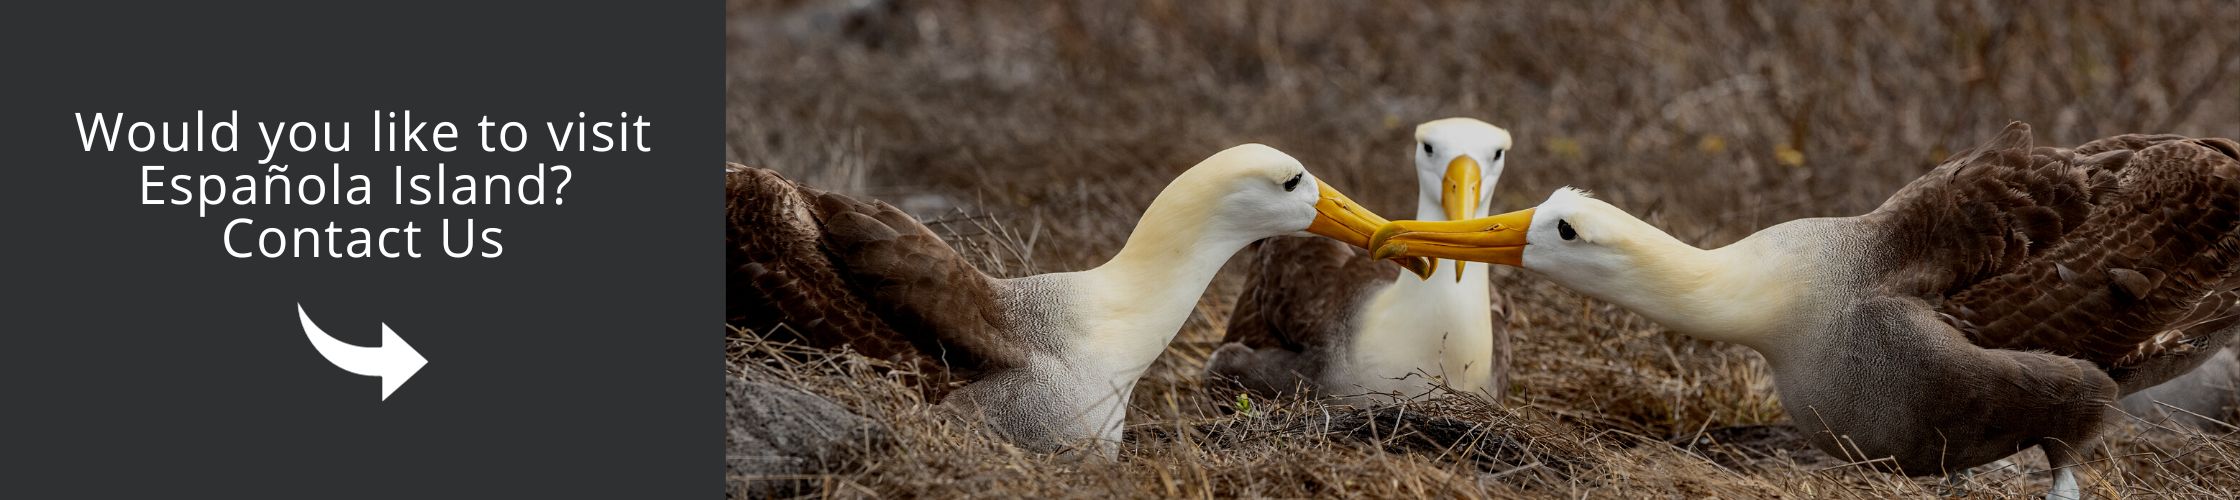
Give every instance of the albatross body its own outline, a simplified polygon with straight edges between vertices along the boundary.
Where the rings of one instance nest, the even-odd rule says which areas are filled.
[[[2016,123],[1988,144],[1955,157],[1904,188],[1873,212],[1858,217],[1806,219],[1776,225],[1721,249],[1703,250],[1680,242],[1620,210],[1567,188],[1534,209],[1464,222],[1389,224],[1372,240],[1377,254],[1473,259],[1519,266],[1583,293],[1615,303],[1688,335],[1751,346],[1768,360],[1789,415],[1816,447],[1834,456],[1888,461],[1909,475],[1956,473],[2039,445],[2057,470],[2052,497],[2073,498],[2079,494],[2071,467],[2094,444],[2117,399],[2198,366],[2236,333],[2240,311],[2240,146],[2229,140],[2159,135],[2119,135],[2070,149],[2032,148],[2028,126]]]
[[[1438,262],[1428,277],[1406,272],[1391,261],[1367,259],[1367,251],[1328,239],[1285,237],[1258,242],[1246,288],[1234,309],[1222,347],[1208,360],[1208,372],[1262,393],[1281,393],[1297,389],[1314,394],[1371,400],[1422,395],[1439,383],[1459,392],[1485,394],[1497,401],[1504,394],[1508,361],[1504,319],[1494,301],[1484,263]],[[1448,118],[1419,125],[1411,152],[1419,184],[1419,220],[1453,220],[1488,216],[1492,191],[1503,168],[1512,137],[1504,130],[1473,118]]]
[[[729,174],[728,322],[785,340],[820,346],[848,345],[871,356],[920,360],[968,381],[942,402],[980,416],[1000,434],[1029,449],[1050,451],[1087,445],[1113,455],[1133,385],[1176,334],[1214,274],[1234,252],[1261,238],[1305,232],[1341,238],[1359,246],[1382,220],[1307,174],[1298,161],[1270,147],[1253,144],[1224,150],[1183,173],[1156,197],[1117,256],[1092,270],[1003,279],[986,276],[924,226],[885,203],[863,201],[794,184],[767,170],[739,167]]]
[[[2223,432],[2230,429],[2230,425],[2240,424],[2240,352],[2235,345],[2227,345],[2193,370],[2160,384],[2126,395],[2118,405],[2127,414],[2144,418],[2151,422],[2171,421],[2183,423],[2205,431]],[[2239,338],[2231,344],[2240,344]]]

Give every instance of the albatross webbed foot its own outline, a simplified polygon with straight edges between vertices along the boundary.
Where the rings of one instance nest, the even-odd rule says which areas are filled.
[[[1973,480],[1974,469],[1967,469],[1948,474],[1941,483],[1937,493],[1941,497],[1956,497],[1965,496],[1967,491],[1967,484]]]
[[[2047,500],[2082,500],[2081,490],[2075,477],[2074,468],[2070,467],[2055,469],[2053,485],[2047,496]]]

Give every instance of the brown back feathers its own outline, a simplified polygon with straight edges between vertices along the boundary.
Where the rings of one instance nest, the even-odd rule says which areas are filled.
[[[2125,135],[2102,139],[2071,149],[2032,147],[2029,127],[2016,122],[1991,142],[1955,157],[1899,191],[1875,213],[1887,224],[1901,266],[1886,285],[1890,293],[1922,297],[1971,341],[1982,347],[2040,351],[2092,361],[2123,381],[2126,373],[2177,349],[2202,342],[2240,321],[2233,291],[2240,262],[2240,146],[2226,139],[2199,139],[2170,135]]]
[[[727,322],[764,333],[766,338],[823,347],[846,345],[877,358],[928,361],[966,378],[981,372],[1020,364],[1019,355],[997,344],[1005,326],[997,284],[916,220],[884,202],[864,201],[796,184],[769,170],[732,165],[727,179]]]

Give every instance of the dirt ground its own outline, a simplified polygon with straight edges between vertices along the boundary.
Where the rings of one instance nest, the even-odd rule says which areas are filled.
[[[732,2],[728,12],[728,158],[841,192],[884,199],[919,215],[999,277],[1087,269],[1117,249],[1143,208],[1170,178],[1207,155],[1236,143],[1263,142],[1301,158],[1313,172],[1381,214],[1412,214],[1411,131],[1415,123],[1448,116],[1473,116],[1507,128],[1518,138],[1495,198],[1501,211],[1531,206],[1562,185],[1584,188],[1689,242],[1713,248],[1785,219],[1861,214],[1953,151],[1982,142],[2014,119],[2034,124],[2040,145],[2066,145],[2132,131],[2240,138],[2240,9],[2225,1],[1581,2],[833,1]],[[897,444],[865,462],[814,476],[808,494],[850,496],[1152,496],[1723,497],[2042,496],[2049,481],[2034,450],[1955,485],[1885,473],[1810,449],[1790,435],[1762,359],[1749,349],[1688,339],[1635,315],[1504,267],[1493,285],[1512,300],[1513,390],[1507,401],[1431,397],[1399,409],[1333,408],[1309,401],[1260,401],[1249,415],[1234,411],[1236,391],[1201,376],[1243,278],[1234,261],[1133,395],[1128,448],[1116,464],[1023,453],[939,415],[898,375],[854,355],[775,356],[749,332],[734,333],[731,372],[798,385],[893,426]],[[2125,422],[2082,474],[2088,496],[2240,498],[2240,434]]]

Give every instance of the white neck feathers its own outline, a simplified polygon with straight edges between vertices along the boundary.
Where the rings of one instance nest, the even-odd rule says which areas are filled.
[[[1102,353],[1147,364],[1162,352],[1194,310],[1199,298],[1226,261],[1258,237],[1215,228],[1213,216],[1220,197],[1189,188],[1164,191],[1148,208],[1123,247],[1110,261],[1085,273],[1088,277],[1079,291],[1088,299],[1080,302],[1094,346],[1120,351]]]
[[[1797,279],[1795,256],[1765,250],[1764,240],[1752,238],[1714,250],[1702,250],[1655,231],[1654,236],[1627,242],[1626,253],[1634,257],[1634,265],[1625,272],[1631,276],[1613,277],[1617,282],[1597,295],[1684,334],[1708,340],[1737,343],[1762,350],[1795,325],[1799,295],[1807,289]]]

